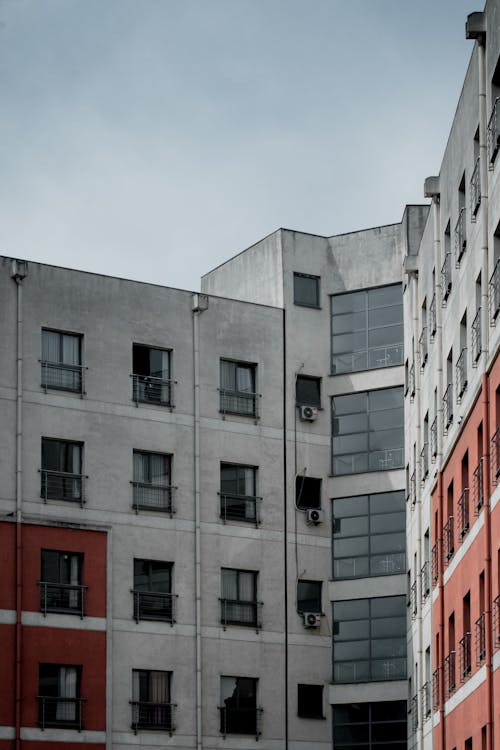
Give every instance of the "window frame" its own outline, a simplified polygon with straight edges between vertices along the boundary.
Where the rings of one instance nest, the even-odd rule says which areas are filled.
[[[221,593],[220,602],[221,606],[220,617],[224,629],[228,626],[239,626],[260,629],[260,624],[258,594],[258,581],[259,571],[224,567],[221,567],[220,587]],[[224,595],[225,584],[224,583],[224,573],[229,574],[236,574],[236,579],[237,599],[231,599]],[[241,579],[243,575],[250,575],[252,578],[252,599],[241,599]],[[228,605],[234,605],[236,608],[236,612],[247,609],[250,613],[252,617],[251,619],[243,619],[236,617],[231,617],[231,606],[229,606],[229,616],[227,615],[228,609]]]
[[[46,327],[42,327],[41,332],[41,356],[40,360],[41,368],[41,387],[46,391],[51,390],[76,393],[77,394],[84,395],[84,382],[83,347],[84,335],[81,333]],[[49,360],[44,355],[45,344],[44,341],[44,334],[57,334],[59,338],[59,343],[58,347],[59,351],[57,360]],[[75,339],[78,344],[78,363],[64,362],[64,336]],[[60,384],[49,376],[51,372],[53,377],[57,372],[61,379]]]
[[[174,729],[173,716],[176,706],[172,701],[172,682],[173,672],[169,670],[147,669],[132,669],[132,678],[131,727],[136,734],[138,730],[168,731],[171,735]],[[152,692],[152,676],[157,674],[166,675],[165,696],[168,700],[155,702],[151,700]],[[143,681],[140,676],[148,678],[147,696],[142,696],[142,689]],[[145,713],[141,722],[141,710]],[[147,717],[153,717],[154,721],[148,721]]]
[[[323,590],[323,580],[301,579],[297,579],[297,613],[301,615],[307,612],[310,612],[316,614],[323,614],[322,602]],[[315,605],[303,607],[300,604],[309,600],[299,595],[300,584],[306,584],[309,586],[313,586],[317,588],[317,590],[315,595],[316,601]]]
[[[295,400],[297,406],[311,406],[321,410],[321,405],[322,377],[317,376],[298,374],[297,373],[295,383]],[[299,381],[306,381],[317,384],[317,398],[316,400],[309,398],[299,398],[298,389]]]
[[[48,613],[74,614],[84,617],[84,596],[86,588],[82,583],[84,555],[82,552],[67,551],[42,548],[40,552],[40,609],[44,615]],[[76,573],[77,581],[72,583],[70,579],[66,581],[61,579],[68,576],[62,576],[61,562],[65,555],[70,559],[69,568],[73,567],[71,560],[76,560]],[[57,555],[58,580],[49,580],[50,575],[47,569],[49,562],[47,558],[51,555]],[[73,570],[69,576],[71,580]]]
[[[243,523],[252,523],[256,525],[260,524],[259,513],[259,507],[261,498],[257,496],[258,467],[246,464],[242,464],[225,461],[220,461],[220,483],[219,496],[220,500],[219,515],[224,521],[235,521]],[[246,484],[246,476],[238,477],[239,470],[249,471],[250,473],[252,488],[252,494],[243,494],[236,492],[229,492],[225,490],[223,483],[232,481],[223,477],[223,472],[236,471],[236,476],[234,480],[237,489],[241,481]],[[234,510],[241,506],[242,512]],[[230,502],[228,506],[228,498]]]
[[[312,509],[318,510],[322,508],[322,501],[323,483],[321,478],[304,475],[296,475],[295,484],[295,504],[297,509],[306,511]],[[313,504],[302,501],[302,494],[304,494],[306,500],[316,493],[312,491],[314,487],[317,487],[317,504]],[[309,489],[307,489],[307,485],[309,485]],[[307,491],[304,493],[304,488]]]
[[[367,750],[387,750],[394,747],[398,750],[407,749],[407,700],[390,701],[386,701],[348,704],[332,704],[332,740],[335,746],[343,750],[356,750],[360,745]],[[377,739],[381,734],[373,732],[373,727],[400,725],[401,739],[392,740],[385,737]],[[339,742],[336,737],[336,728],[346,729],[344,728],[366,728],[367,737],[363,738],[358,735],[353,739],[342,738]],[[336,714],[355,709],[359,711],[366,710],[366,717],[361,714],[359,721],[336,721]],[[383,710],[383,706],[387,706],[387,715],[394,716],[396,713],[396,718],[373,720],[373,706],[379,711]],[[396,712],[399,708],[399,716]],[[396,709],[395,704],[399,704]]]
[[[228,734],[255,735],[257,739],[261,733],[259,727],[259,717],[262,710],[258,706],[258,700],[259,678],[243,676],[220,675],[220,703],[219,707],[220,717],[220,732],[224,737]],[[227,701],[232,699],[235,695],[235,690],[229,700],[222,697],[224,692],[223,685],[223,680],[232,680],[236,682],[235,688],[239,691],[236,696],[237,702],[236,706],[228,705]],[[243,696],[240,695],[240,683],[242,680],[253,685],[253,695],[249,696],[252,701],[252,706],[239,705]],[[229,725],[228,718],[228,709],[232,709],[238,719],[238,713],[243,715],[239,718],[245,718],[245,711],[249,717],[248,725],[233,727]]]
[[[297,716],[300,718],[320,720],[326,719],[324,712],[324,686],[322,685],[306,683],[297,683]],[[304,693],[309,692],[305,689],[316,689],[319,695],[313,696],[314,700],[312,702],[318,701],[318,710],[309,712],[305,709],[303,704],[306,699]],[[311,700],[311,696],[309,696],[309,700]]]
[[[219,376],[220,380],[219,393],[220,397],[219,410],[225,417],[226,414],[247,417],[253,419],[259,419],[258,406],[257,379],[257,363],[249,362],[222,357],[219,359]],[[249,371],[251,383],[252,391],[244,390],[238,387],[238,369]],[[229,373],[225,372],[225,368],[232,370],[231,377],[227,377]],[[231,387],[222,384],[230,381]],[[251,408],[245,408],[247,404]]]
[[[137,405],[140,403],[165,407],[174,408],[173,393],[174,395],[173,362],[173,349],[165,347],[161,347],[137,342],[132,342],[132,399]],[[143,373],[135,372],[136,369],[141,369],[141,367],[137,367],[136,352],[139,349],[150,352],[158,352],[167,355],[167,377],[163,376],[166,368],[162,367],[162,376],[151,374],[151,363],[149,360],[148,373]]]
[[[82,684],[82,665],[66,664],[60,664],[49,662],[39,662],[38,669],[38,693],[39,715],[38,722],[42,729],[46,727],[56,727],[81,730],[83,726],[83,701],[81,688]],[[75,695],[62,697],[60,689],[61,670],[65,670],[74,669],[76,678],[74,688]],[[74,718],[57,717],[58,709],[62,709],[61,713],[66,713],[72,704],[74,708]],[[47,691],[47,685],[42,686],[42,681],[55,680],[57,681],[56,692]],[[43,675],[42,673],[51,669],[54,670],[54,675]],[[46,707],[50,707],[48,712]],[[56,716],[51,716],[54,712]]]
[[[321,287],[320,289],[321,276],[295,271],[293,273],[293,297],[294,305],[311,309],[321,309]],[[298,300],[296,280],[296,279],[303,278],[313,280],[316,282],[316,303],[311,303]]]
[[[133,508],[136,512],[143,511],[174,513],[174,506],[173,497],[176,488],[173,484],[173,454],[145,450],[133,449],[132,480]],[[153,482],[154,474],[152,464],[152,459],[160,459],[163,463],[163,471],[168,483]],[[139,458],[141,466],[138,470]],[[138,478],[142,473],[143,479]]]
[[[82,507],[84,503],[84,477],[83,472],[84,450],[84,443],[72,440],[41,436],[41,484],[40,495],[44,502],[51,500],[67,502],[78,502]],[[62,463],[60,454],[58,458],[58,464],[59,468],[55,469],[48,468],[47,455],[44,450],[48,443],[57,444],[61,447],[74,449],[78,447],[79,453],[77,457],[73,456],[71,463],[78,463],[78,472],[69,472],[60,467],[70,459],[67,455]],[[50,476],[52,488],[48,482]]]

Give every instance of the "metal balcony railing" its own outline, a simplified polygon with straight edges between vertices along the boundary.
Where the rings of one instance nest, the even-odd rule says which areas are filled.
[[[496,430],[490,442],[490,452],[491,474],[491,480],[493,484],[498,484],[500,473],[500,425]]]
[[[259,418],[257,405],[259,394],[251,392],[243,392],[220,388],[220,412],[223,414],[232,414],[251,417],[257,419]]]
[[[494,325],[500,309],[500,259],[497,260],[492,274],[489,281],[489,310],[490,324]]]
[[[481,354],[482,341],[481,330],[481,307],[479,307],[473,320],[471,328],[471,339],[472,361],[472,366],[476,367]]]
[[[413,507],[416,503],[416,473],[414,470],[409,479],[408,495],[407,499],[411,503]]]
[[[261,628],[261,617],[262,603],[255,601],[231,600],[232,599],[220,598],[221,612],[221,623],[224,628],[228,625],[235,625],[252,627],[258,630]]]
[[[497,97],[494,103],[491,115],[487,127],[487,149],[489,164],[489,168],[493,169],[494,162],[500,146],[500,97]]]
[[[459,642],[460,671],[460,675],[462,683],[470,675],[472,666],[471,659],[471,633],[467,631]]]
[[[475,626],[475,642],[476,660],[476,664],[479,665],[483,662],[486,656],[486,641],[485,618],[485,614],[483,611],[480,616],[476,621]]]
[[[449,383],[445,391],[443,398],[443,421],[445,433],[447,431],[452,423],[453,419],[453,384]]]
[[[445,657],[444,662],[444,667],[445,693],[448,698],[455,690],[456,686],[455,651],[453,650]]]
[[[430,565],[429,561],[425,561],[421,569],[421,598],[423,602],[426,599],[430,592]]]
[[[458,508],[458,521],[459,525],[458,529],[460,538],[459,538],[460,542],[468,532],[470,527],[469,502],[469,489],[465,488],[462,492],[457,504]]]
[[[434,587],[438,581],[439,573],[439,558],[438,545],[437,543],[432,547],[431,558],[431,567],[432,581]]]
[[[132,710],[131,727],[136,734],[138,730],[151,730],[166,731],[171,734],[175,729],[174,718],[177,705],[172,703],[141,701],[131,701],[130,703]]]
[[[477,157],[470,181],[470,203],[471,221],[475,221],[476,217],[481,201],[480,169],[480,157]]]
[[[462,207],[459,212],[458,220],[455,226],[454,234],[455,244],[455,263],[458,268],[462,257],[467,247],[466,230],[466,212],[465,207]]]
[[[220,731],[224,737],[228,734],[240,734],[255,735],[257,740],[261,733],[260,723],[261,725],[261,716],[263,712],[262,708],[254,708],[250,707],[246,708],[235,708],[227,706],[219,706],[220,720]]]
[[[76,729],[80,731],[84,728],[83,719],[83,707],[84,699],[80,698],[37,696],[38,702],[39,714],[38,723],[42,730],[48,727],[54,727]]]
[[[133,597],[133,602],[134,618],[137,623],[142,620],[150,620],[167,622],[173,625],[175,621],[175,603],[176,595],[171,593],[131,590]]]
[[[431,339],[433,339],[436,333],[437,327],[436,301],[436,297],[434,292],[429,307],[429,331]]]
[[[45,389],[69,391],[77,393],[84,393],[84,367],[80,365],[69,365],[45,360],[41,360],[41,386]]]
[[[442,304],[444,305],[450,294],[452,287],[451,254],[450,252],[446,252],[444,262],[441,269],[442,285]]]
[[[132,481],[133,491],[133,507],[137,514],[141,510],[157,511],[167,513],[173,515],[175,511],[173,500],[174,491],[178,488],[171,485],[156,485],[151,483]]]
[[[479,514],[484,503],[484,495],[483,472],[483,458],[480,458],[479,462],[473,473],[473,496],[474,512],[476,516]]]
[[[430,441],[431,457],[434,461],[436,457],[438,449],[438,443],[437,438],[438,428],[437,417],[435,417],[430,427]]]
[[[500,594],[495,597],[493,601],[493,616],[492,620],[493,628],[492,638],[493,644],[493,649],[496,650],[500,647]]]
[[[433,707],[435,711],[438,708],[440,704],[440,667],[433,672],[433,685],[432,689],[433,701]]]
[[[459,403],[467,387],[468,380],[467,355],[467,348],[463,347],[457,360],[455,374],[456,372],[456,384],[457,400]]]
[[[415,395],[415,366],[416,365],[412,364],[409,369],[408,376],[408,391],[411,399],[413,399]]]
[[[132,399],[136,404],[141,403],[146,403],[169,407],[173,407],[173,398],[174,380],[136,374],[132,374],[132,382],[133,388]]]
[[[418,608],[417,580],[411,585],[410,589],[410,593],[409,600],[412,619],[413,619],[417,616]]]
[[[254,496],[235,494],[220,493],[220,516],[224,521],[228,520],[232,520],[253,523],[257,526],[260,522],[259,509],[262,498]]]
[[[447,522],[443,528],[443,542],[444,550],[443,550],[446,563],[448,563],[452,557],[454,553],[455,549],[454,542],[454,517],[449,515]]]
[[[429,447],[427,442],[424,442],[420,455],[421,477],[421,481],[424,482],[428,474],[429,468]]]
[[[45,617],[48,613],[60,613],[75,614],[83,618],[85,614],[84,602],[85,592],[87,587],[82,585],[64,584],[40,581],[40,609]]]
[[[418,729],[419,723],[418,718],[419,720],[418,713],[418,694],[416,694],[411,698],[410,709],[411,723],[412,731],[414,732]]]
[[[427,328],[428,327],[424,326],[421,333],[419,338],[420,358],[420,364],[422,370],[425,366],[428,358],[428,347]]]
[[[421,691],[422,714],[424,719],[430,716],[432,711],[431,692],[431,685],[429,681],[428,681],[423,684]]]
[[[61,500],[80,503],[83,507],[84,502],[83,491],[84,475],[73,473],[41,469],[41,496],[45,502],[48,500]]]

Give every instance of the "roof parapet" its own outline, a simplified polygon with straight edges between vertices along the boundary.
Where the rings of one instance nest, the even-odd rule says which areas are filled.
[[[425,179],[424,184],[424,196],[427,198],[434,198],[439,199],[440,195],[440,184],[439,176],[430,176]]]
[[[465,33],[466,39],[478,40],[479,43],[483,43],[486,35],[486,18],[484,12],[474,12],[469,14],[468,14],[465,26]]]

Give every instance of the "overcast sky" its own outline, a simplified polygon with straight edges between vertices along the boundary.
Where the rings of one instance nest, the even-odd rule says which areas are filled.
[[[0,0],[0,254],[197,290],[200,275],[281,226],[328,235],[399,221],[406,203],[423,203],[423,179],[437,173],[472,48],[464,35],[466,14],[484,6],[469,0],[97,0]]]

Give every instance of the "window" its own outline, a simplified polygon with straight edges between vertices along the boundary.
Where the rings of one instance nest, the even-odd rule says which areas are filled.
[[[79,502],[83,503],[82,449],[82,444],[73,442],[46,438],[42,438],[41,496],[44,500],[51,499]]]
[[[156,620],[174,623],[174,596],[172,592],[172,563],[140,559],[134,559],[134,586],[133,590],[134,608],[134,617],[136,621],[143,620]]]
[[[83,727],[82,700],[80,692],[81,678],[81,666],[72,666],[41,663],[39,667],[39,684],[38,691],[39,713],[39,723],[42,728],[49,727],[60,727],[80,729]]]
[[[341,396],[332,397],[333,438],[332,445],[333,452],[332,471],[334,475],[350,474],[399,468],[404,467],[403,387],[396,387]]]
[[[405,570],[405,499],[403,491],[390,492],[341,498],[333,500],[333,577],[337,579],[398,574],[403,574]]]
[[[42,330],[41,385],[46,389],[65,390],[79,393],[83,393],[83,371],[81,359],[81,348],[82,336],[58,331]]]
[[[249,466],[221,463],[220,492],[220,516],[225,520],[233,520],[258,523],[258,510],[257,506],[259,498],[256,497],[256,468]]]
[[[173,490],[171,483],[171,455],[133,451],[133,506],[137,513],[139,509],[173,513],[173,504],[172,500]]]
[[[347,683],[406,679],[406,596],[394,596],[366,599],[339,601],[333,603],[333,645],[334,649],[333,670],[334,682]]]
[[[332,375],[403,364],[403,301],[401,284],[388,286],[335,295],[331,297],[332,331]]]
[[[297,609],[299,613],[309,612],[316,613],[322,613],[322,598],[321,594],[322,586],[322,581],[299,580],[297,583]]]
[[[300,718],[320,719],[325,718],[323,714],[323,685],[298,684],[297,689],[297,696],[298,700],[297,707],[297,713]]]
[[[133,344],[133,400],[137,403],[141,402],[165,406],[173,406],[173,381],[171,377],[171,351],[158,349],[137,344]]]
[[[321,492],[322,480],[319,478],[310,477],[302,475],[296,476],[296,506],[300,509],[310,509],[308,508],[319,509],[321,506]]]
[[[393,701],[391,702],[363,703],[352,703],[333,706],[333,741],[335,750],[387,750],[407,750],[407,706],[406,701]]]
[[[298,375],[296,378],[296,401],[297,405],[308,405],[320,408],[321,406],[321,378],[309,376]]]
[[[41,554],[40,607],[44,615],[48,612],[73,613],[83,616],[84,612],[84,588],[81,584],[83,555],[78,553],[42,549]]]
[[[297,305],[315,308],[319,308],[320,304],[319,285],[320,277],[301,273],[294,273],[294,304]]]
[[[132,670],[132,727],[134,731],[146,729],[173,731],[173,705],[171,701],[171,672],[152,670]]]
[[[258,718],[260,711],[257,707],[257,679],[245,677],[239,677],[221,676],[220,728],[221,734],[242,734],[259,735]]]
[[[223,568],[221,572],[221,621],[224,626],[230,624],[256,627],[260,627],[258,620],[257,585],[257,572]]]
[[[500,145],[500,58],[499,56],[491,80],[491,114],[488,122],[487,131],[487,150],[488,154],[489,168],[493,169],[494,164]]]
[[[221,360],[220,412],[224,413],[235,414],[257,418],[257,398],[255,382],[256,368],[255,364],[249,364],[225,360]]]

